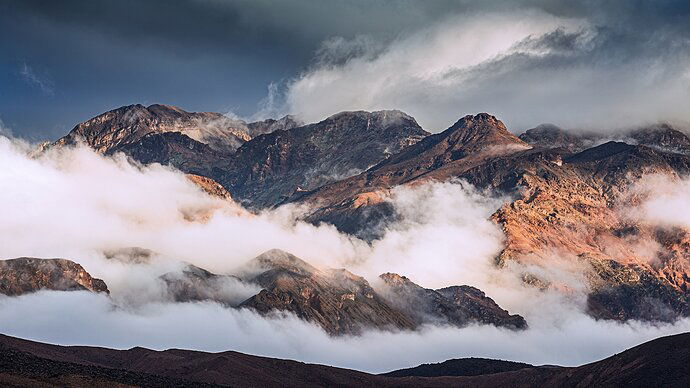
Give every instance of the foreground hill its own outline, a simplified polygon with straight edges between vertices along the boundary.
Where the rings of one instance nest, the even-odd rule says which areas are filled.
[[[83,387],[98,386],[140,386],[145,387],[208,386],[323,387],[327,386],[436,387],[458,386],[477,387],[537,387],[550,386],[569,387],[604,386],[649,387],[653,386],[682,387],[690,386],[690,375],[687,366],[690,361],[690,332],[653,340],[597,362],[573,368],[548,366],[540,367],[515,363],[506,368],[507,363],[503,361],[467,359],[432,365],[392,372],[387,375],[373,375],[357,371],[320,365],[248,355],[236,352],[211,353],[176,349],[157,351],[141,348],[121,350],[81,346],[56,346],[0,335],[0,384],[9,387],[40,386],[44,387],[63,386]],[[415,377],[420,368],[424,368],[431,377]]]

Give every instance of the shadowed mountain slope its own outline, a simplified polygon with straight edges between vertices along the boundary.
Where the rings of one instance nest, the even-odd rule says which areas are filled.
[[[273,387],[370,386],[393,387],[537,387],[550,386],[569,387],[604,386],[648,387],[652,386],[683,387],[690,385],[690,374],[686,368],[690,359],[690,334],[686,333],[653,340],[600,361],[578,367],[532,367],[528,365],[501,361],[469,359],[454,360],[438,364],[430,364],[388,373],[403,377],[378,376],[352,370],[271,358],[253,356],[231,351],[214,353],[175,349],[163,351],[136,348],[121,350],[81,346],[57,346],[0,335],[0,383],[4,386],[35,386],[50,387],[67,385],[76,387],[103,386],[140,386],[144,387],[199,386],[260,386]],[[438,377],[419,377],[410,375],[421,371]],[[521,369],[496,373],[519,365],[527,365]],[[456,376],[469,373],[473,376]]]

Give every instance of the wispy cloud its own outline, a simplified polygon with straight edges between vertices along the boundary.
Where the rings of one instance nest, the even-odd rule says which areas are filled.
[[[46,95],[50,96],[54,95],[54,83],[47,76],[41,75],[39,76],[27,63],[23,63],[20,68],[19,74],[27,83],[33,87],[37,88]]]
[[[690,43],[672,22],[658,24],[645,35],[615,20],[643,18],[632,12],[621,11],[621,16],[587,14],[575,16],[563,16],[536,9],[516,11],[498,10],[459,14],[430,23],[428,27],[391,41],[333,39],[326,41],[312,67],[288,85],[286,99],[290,113],[302,115],[304,121],[314,121],[340,110],[400,109],[414,116],[425,129],[434,132],[445,129],[459,117],[469,113],[490,112],[499,116],[514,130],[526,129],[544,122],[552,122],[565,127],[601,130],[617,129],[660,121],[682,124],[690,122],[688,111],[680,102],[690,99],[687,71],[690,60]]]

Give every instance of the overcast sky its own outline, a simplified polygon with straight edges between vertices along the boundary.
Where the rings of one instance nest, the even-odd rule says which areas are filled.
[[[58,138],[79,122],[121,105],[162,103],[176,105],[190,111],[232,112],[246,118],[295,113],[312,122],[341,110],[398,108],[416,117],[427,130],[440,131],[465,114],[486,111],[498,115],[515,132],[546,121],[570,128],[609,128],[663,120],[683,123],[690,122],[690,4],[686,1],[452,1],[332,1],[310,0],[278,1],[257,0],[119,1],[24,1],[0,0],[0,121],[16,135],[34,140]],[[272,104],[266,99],[273,84]]]

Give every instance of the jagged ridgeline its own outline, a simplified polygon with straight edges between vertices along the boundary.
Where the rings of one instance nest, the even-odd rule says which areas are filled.
[[[670,321],[690,314],[688,283],[690,279],[690,237],[686,229],[666,227],[624,217],[619,209],[629,204],[634,186],[647,176],[657,173],[674,179],[687,176],[690,171],[690,141],[684,132],[663,123],[609,135],[607,139],[597,134],[568,132],[553,125],[541,125],[516,137],[499,119],[487,113],[465,116],[441,133],[429,134],[410,116],[398,111],[343,112],[313,124],[303,124],[293,117],[248,123],[211,113],[190,113],[174,107],[133,105],[110,111],[76,126],[69,134],[52,145],[58,148],[81,142],[104,154],[122,152],[140,163],[161,163],[207,179],[206,186],[222,190],[250,210],[266,209],[288,203],[305,204],[312,209],[304,218],[311,223],[331,223],[341,231],[370,241],[381,236],[387,222],[400,217],[387,199],[392,188],[429,182],[462,179],[479,188],[512,198],[490,217],[505,233],[505,245],[495,261],[497,268],[523,263],[525,268],[550,268],[563,259],[573,263],[586,281],[588,314],[600,319]],[[309,295],[296,295],[293,290],[275,289],[269,275],[254,279],[264,290],[244,305],[260,310],[291,309],[301,316],[319,323],[331,333],[355,332],[363,325],[411,328],[423,323],[413,312],[404,314],[404,306],[386,301],[387,313],[376,317],[382,321],[363,322],[369,308],[384,310],[378,297],[368,298],[367,285],[348,273],[282,269],[271,273],[290,280],[279,284],[308,284],[311,290],[318,290],[329,309],[319,313],[309,310]],[[542,289],[563,290],[564,285],[543,275],[544,271],[524,269],[523,278],[526,285]],[[453,294],[439,290],[420,290],[406,290],[403,295],[419,294],[445,308],[453,305]],[[634,248],[636,242],[645,240],[658,247],[651,259]],[[499,312],[502,320],[517,328],[523,324]],[[336,288],[331,279],[338,276],[346,280],[346,288]],[[342,316],[339,324],[330,323],[331,316]],[[452,322],[453,311],[443,319]]]
[[[469,286],[451,287],[437,291],[425,289],[398,275],[389,273],[381,276],[386,285],[379,291],[373,289],[365,279],[344,269],[319,269],[289,253],[278,250],[271,250],[251,260],[238,270],[238,276],[216,274],[194,265],[186,265],[182,270],[163,274],[160,279],[172,302],[214,301],[226,307],[239,309],[248,308],[265,315],[280,311],[293,313],[299,318],[319,325],[330,335],[358,334],[367,329],[392,330],[415,330],[426,324],[442,324],[460,327],[475,323],[489,324],[516,330],[527,328],[525,320],[518,315],[511,315],[479,290]],[[63,259],[18,258],[9,260],[0,260],[0,293],[12,296],[28,294],[42,290],[108,292],[107,286],[102,280],[94,278],[77,263]],[[243,299],[236,292],[225,292],[239,287],[256,290],[256,294]],[[141,252],[135,252],[137,257],[142,257]]]

